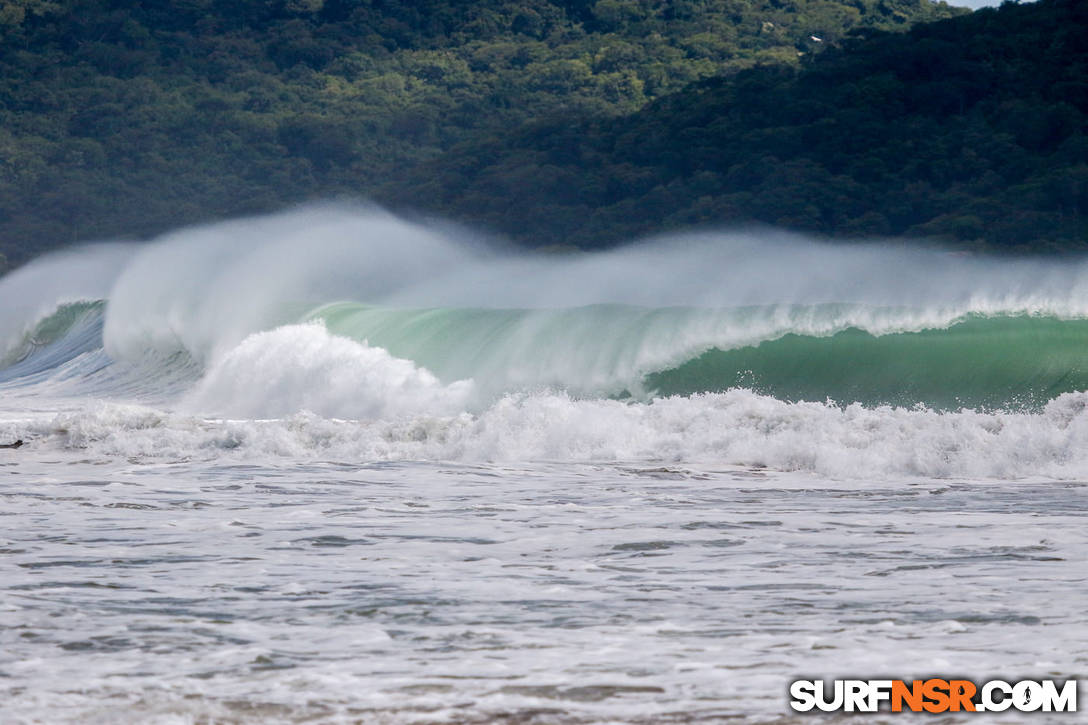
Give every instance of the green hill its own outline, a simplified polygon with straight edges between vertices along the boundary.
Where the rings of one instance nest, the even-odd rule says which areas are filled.
[[[916,27],[905,33],[858,32],[800,68],[764,67],[706,81],[667,97],[633,115],[583,123],[540,124],[459,148],[416,174],[411,182],[389,189],[386,196],[488,226],[532,243],[565,243],[591,247],[662,230],[704,224],[757,222],[841,237],[940,236],[964,246],[1037,251],[1088,249],[1088,4],[1080,0],[1043,0],[1032,4],[1003,6]]]
[[[545,0],[454,2],[447,0],[297,0],[183,1],[0,0],[0,251],[16,264],[53,245],[94,237],[152,233],[177,224],[275,208],[289,202],[341,193],[363,196],[456,145],[545,119],[610,118],[629,114],[694,82],[769,63],[793,65],[857,28],[895,28],[963,12],[925,0]]]

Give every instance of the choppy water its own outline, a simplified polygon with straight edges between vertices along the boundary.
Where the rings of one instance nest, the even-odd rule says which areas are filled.
[[[787,714],[786,683],[797,677],[865,675],[1073,676],[1088,669],[1088,616],[1085,612],[1088,486],[1070,482],[835,482],[815,476],[726,467],[564,464],[486,465],[314,461],[145,463],[4,451],[0,580],[0,692],[5,722],[621,722],[772,721]]]
[[[555,258],[502,252],[372,211],[320,208],[176,233],[148,246],[101,245],[42,260],[0,280],[0,442],[25,441],[0,453],[0,722],[93,723],[424,723],[809,722],[788,713],[788,682],[797,678],[954,676],[982,680],[1088,677],[1088,487],[1088,261],[998,260],[871,245],[837,247],[759,233],[666,239],[597,255]]]

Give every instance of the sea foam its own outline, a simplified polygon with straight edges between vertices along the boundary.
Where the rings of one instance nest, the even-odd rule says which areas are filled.
[[[458,381],[448,385],[441,384],[434,375],[408,361],[392,357],[385,350],[329,334],[321,324],[283,326],[271,331],[253,334],[220,358],[212,361],[205,375],[181,404],[182,408],[222,414],[232,417],[266,418],[287,415],[302,411],[317,411],[325,416],[359,419],[391,419],[413,414],[447,415],[464,409],[473,390],[471,381]]]
[[[32,451],[81,450],[86,455],[163,462],[197,459],[262,460],[274,457],[308,460],[379,461],[421,460],[479,462],[558,461],[593,463],[690,463],[806,472],[843,480],[933,478],[1082,478],[1088,474],[1088,393],[1061,395],[1038,413],[957,412],[817,403],[788,403],[743,389],[723,393],[664,398],[645,403],[573,399],[564,393],[508,394],[478,414],[463,412],[444,415],[412,413],[409,405],[396,410],[372,396],[360,403],[391,417],[348,420],[305,411],[278,418],[211,418],[128,404],[94,403],[64,414],[27,416],[0,422],[0,437],[32,440]],[[401,367],[402,380],[419,387],[414,400],[432,406],[434,397],[451,406],[463,390],[431,386],[421,371]],[[348,403],[331,396],[309,398],[306,403],[327,413],[343,412]]]

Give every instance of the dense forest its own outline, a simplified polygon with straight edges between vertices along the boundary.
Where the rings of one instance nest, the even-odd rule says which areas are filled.
[[[0,0],[0,251],[15,265],[52,246],[95,237],[151,234],[174,225],[269,209],[304,199],[341,194],[368,196],[380,189],[390,201],[433,207],[410,187],[430,162],[456,146],[504,149],[520,144],[517,128],[551,122],[574,133],[595,121],[623,117],[698,82],[761,66],[797,67],[858,29],[897,29],[966,12],[926,0],[489,0],[465,3],[448,0],[141,0]],[[478,205],[444,197],[443,206],[467,217],[511,226]],[[524,173],[523,155],[516,151],[509,163]],[[592,126],[594,134],[609,134],[608,126]],[[474,195],[492,183],[481,178]]]
[[[980,10],[970,15],[916,26],[906,33],[856,32],[803,67],[764,66],[701,82],[626,117],[570,123],[536,124],[507,135],[458,148],[414,175],[411,182],[390,192],[390,199],[413,193],[418,204],[531,241],[544,238],[589,248],[665,229],[704,224],[756,222],[840,237],[935,237],[963,247],[1024,251],[1088,249],[1088,4],[1082,0],[1042,0],[1037,3]]]

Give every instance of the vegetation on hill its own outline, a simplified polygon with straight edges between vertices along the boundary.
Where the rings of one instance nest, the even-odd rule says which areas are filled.
[[[459,147],[387,194],[533,242],[539,239],[590,247],[665,229],[705,224],[758,222],[841,237],[940,236],[963,246],[1035,251],[1088,249],[1088,4],[1080,0],[1043,0],[1032,4],[1004,6],[916,27],[905,33],[858,32],[802,68],[762,67],[707,81],[667,97],[633,115],[583,123],[536,124],[514,133]]]
[[[76,239],[154,232],[176,224],[274,208],[290,201],[339,193],[361,195],[457,144],[544,119],[606,118],[630,113],[693,82],[766,63],[791,65],[845,36],[851,28],[895,28],[963,12],[928,0],[483,0],[467,3],[445,0],[141,0],[0,0],[0,251],[17,264],[44,249]]]

